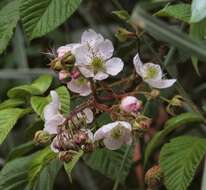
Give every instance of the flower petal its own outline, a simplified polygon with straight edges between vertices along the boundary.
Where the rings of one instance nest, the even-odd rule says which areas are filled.
[[[75,52],[76,63],[77,67],[79,65],[89,65],[93,57],[93,55],[91,49],[87,46],[89,45],[82,45],[80,46],[77,48],[76,47]]]
[[[121,147],[123,143],[121,140],[117,140],[112,138],[113,137],[108,137],[104,139],[103,142],[106,147],[107,148],[111,150],[116,150],[120,148],[121,148]]]
[[[84,84],[80,84],[78,83],[78,79],[72,79],[68,84],[67,82],[67,87],[73,92],[78,93],[82,96],[87,96],[91,93],[91,89],[89,81]]]
[[[90,122],[91,124],[94,118],[94,116],[92,110],[89,108],[87,108],[83,110],[84,113],[86,117],[86,121],[89,125]]]
[[[97,73],[94,77],[94,80],[103,80],[107,78],[108,78],[109,75],[106,73],[100,71],[98,72]]]
[[[95,32],[94,30],[90,29],[88,30],[87,30],[84,32],[83,33],[81,37],[81,43],[84,44],[89,44],[89,46],[91,46],[93,48],[95,44],[95,43],[99,43],[103,41],[104,41],[104,39],[102,35]]]
[[[159,65],[152,63],[147,63],[143,65],[143,77],[147,77],[148,70],[152,68],[154,68],[155,69],[157,73],[156,76],[153,77],[152,80],[161,80],[162,78],[162,74],[163,76],[162,71],[160,65]]]
[[[80,46],[80,44],[76,43],[72,43],[64,46],[59,47],[57,50],[58,57],[61,57],[66,53],[70,51],[73,55],[74,53],[76,48]]]
[[[123,121],[116,121],[117,124],[120,124],[130,131],[132,130],[131,124],[129,122]]]
[[[51,91],[50,93],[52,100],[46,107],[45,105],[44,112],[44,116],[45,120],[50,120],[50,118],[51,118],[58,113],[58,111],[60,108],[60,101],[57,93],[55,92],[57,91]]]
[[[44,131],[48,132],[50,134],[57,134],[58,132],[58,126],[64,123],[65,119],[61,114],[57,114],[45,122],[44,129]]]
[[[133,59],[133,63],[136,71],[138,75],[141,75],[139,76],[143,77],[143,64],[140,58],[138,52],[135,57]]]
[[[56,153],[60,152],[59,151],[59,149],[55,146],[58,145],[58,140],[57,135],[53,140],[50,146],[52,151]]]
[[[127,129],[125,129],[125,131],[123,139],[124,143],[128,145],[132,145],[131,144],[133,140],[132,137],[131,130]]]
[[[107,39],[99,43],[95,43],[95,45],[94,50],[97,56],[100,57],[104,60],[106,60],[112,57],[114,50],[114,48],[112,42],[109,40]]]
[[[116,122],[112,122],[114,123],[111,123],[104,125],[95,132],[94,136],[94,140],[97,141],[104,138],[107,133],[117,125],[119,124]]]
[[[145,80],[145,82],[147,82],[151,87],[161,89],[171,87],[176,81],[176,79],[163,79],[161,80]]]
[[[114,76],[118,74],[118,73],[122,71],[124,65],[123,61],[119,58],[113,57],[115,58],[109,59],[106,63],[106,72],[111,75]]]

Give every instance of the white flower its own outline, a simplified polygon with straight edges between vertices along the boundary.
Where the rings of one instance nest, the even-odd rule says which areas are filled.
[[[136,97],[132,96],[128,96],[124,97],[121,101],[120,108],[124,111],[129,113],[133,112],[137,112],[141,107],[141,101],[139,101]]]
[[[79,119],[84,118],[86,119],[86,123],[88,124],[92,123],[92,122],[94,118],[94,116],[92,110],[89,108],[85,108],[83,111],[78,113],[77,116]]]
[[[156,88],[162,89],[163,88],[167,88],[173,85],[176,81],[176,79],[163,79],[163,74],[160,66],[156,64],[150,63],[143,64],[141,60],[140,59],[139,54],[137,53],[133,60],[134,66],[137,73],[138,74],[142,77],[144,81],[150,85],[151,87]]]
[[[116,75],[121,71],[122,71],[124,65],[122,60],[121,59],[116,57],[112,57],[114,50],[114,49],[113,45],[111,41],[107,39],[105,40],[101,35],[90,29],[91,30],[85,31],[82,35],[81,42],[81,46],[77,47],[75,50],[76,65],[79,69],[82,74],[87,78],[92,77],[96,80],[102,80],[106,79],[109,75],[115,76]]]
[[[58,57],[60,57],[64,56],[65,53],[70,52],[73,54],[74,54],[75,49],[81,45],[77,43],[72,43],[64,46],[62,46],[57,49],[57,53]]]
[[[130,124],[130,123],[123,121],[116,121],[103,126],[95,132],[94,136],[94,140],[97,141],[103,139],[103,142],[106,147],[111,150],[115,150],[120,148],[123,144],[128,144],[129,146],[132,142],[132,136],[131,132],[132,128]]]
[[[65,119],[60,113],[59,111],[60,107],[60,101],[57,93],[55,92],[57,91],[51,91],[50,93],[52,100],[46,107],[45,105],[44,112],[44,118],[45,120],[44,131],[48,132],[50,134],[57,134],[57,132],[58,126],[64,123]]]
[[[80,77],[76,79],[72,79],[69,83],[68,81],[67,86],[72,92],[79,93],[80,95],[81,96],[88,96],[92,91],[91,92],[91,87],[90,82],[86,79],[82,77]]]

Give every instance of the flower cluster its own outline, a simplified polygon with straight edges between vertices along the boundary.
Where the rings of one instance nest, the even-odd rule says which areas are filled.
[[[148,84],[151,88],[155,88],[150,94],[151,97],[158,97],[160,92],[156,89],[168,88],[175,83],[176,79],[163,79],[163,73],[159,65],[152,63],[143,64],[140,59],[138,52],[133,61],[134,67],[136,71],[136,75],[128,77],[128,79],[120,80],[121,83],[130,81],[133,85],[122,93],[117,93],[113,90],[112,85],[108,84],[104,80],[110,76],[112,77],[118,75],[123,69],[124,65],[123,60],[117,57],[113,57],[114,49],[112,42],[94,31],[90,29],[82,34],[80,43],[74,43],[63,46],[57,49],[57,56],[50,64],[52,69],[57,72],[59,76],[59,80],[66,84],[69,90],[82,96],[87,96],[85,102],[79,105],[66,116],[61,113],[61,105],[57,91],[50,91],[51,101],[44,109],[45,126],[43,131],[36,134],[36,138],[40,142],[48,141],[52,140],[51,145],[51,149],[59,155],[60,160],[67,161],[71,159],[73,154],[80,149],[86,152],[93,151],[96,147],[100,147],[104,146],[111,150],[119,149],[124,144],[131,145],[137,135],[141,136],[149,127],[151,123],[151,119],[145,116],[142,111],[144,106],[143,102],[138,97],[139,90],[134,85],[134,81],[138,80],[138,76],[142,78],[140,84]],[[97,115],[105,111],[111,115],[111,122],[99,127],[93,127],[92,124]],[[158,94],[157,96],[154,96],[154,91]],[[115,105],[110,103],[115,101]]]

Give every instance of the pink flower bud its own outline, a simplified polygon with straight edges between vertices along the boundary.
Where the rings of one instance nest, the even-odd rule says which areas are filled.
[[[59,80],[64,80],[68,78],[69,78],[70,75],[68,71],[64,70],[61,70],[59,73]]]
[[[71,73],[71,77],[74,79],[75,79],[79,78],[80,74],[81,73],[77,70],[73,70]]]
[[[124,97],[121,102],[120,107],[123,111],[130,113],[131,112],[137,112],[141,107],[141,101],[139,101],[136,97],[132,96],[126,96],[128,97]]]

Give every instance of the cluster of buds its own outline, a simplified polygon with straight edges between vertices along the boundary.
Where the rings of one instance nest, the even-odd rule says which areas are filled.
[[[71,66],[72,65],[75,63],[75,58],[73,54],[69,51],[70,52],[66,52],[62,57],[57,57],[53,60],[51,61],[50,66],[53,70],[58,72],[63,71],[64,71],[68,70]]]
[[[73,134],[71,135],[71,131],[66,129],[65,130],[58,134],[56,136],[53,140],[51,145],[51,149],[56,153],[58,153],[59,157],[60,160],[63,161],[67,162],[71,160],[74,154],[80,150],[83,150],[84,152],[88,152],[92,151],[94,146],[93,139],[93,135],[92,135],[90,130],[76,130],[72,132]]]

